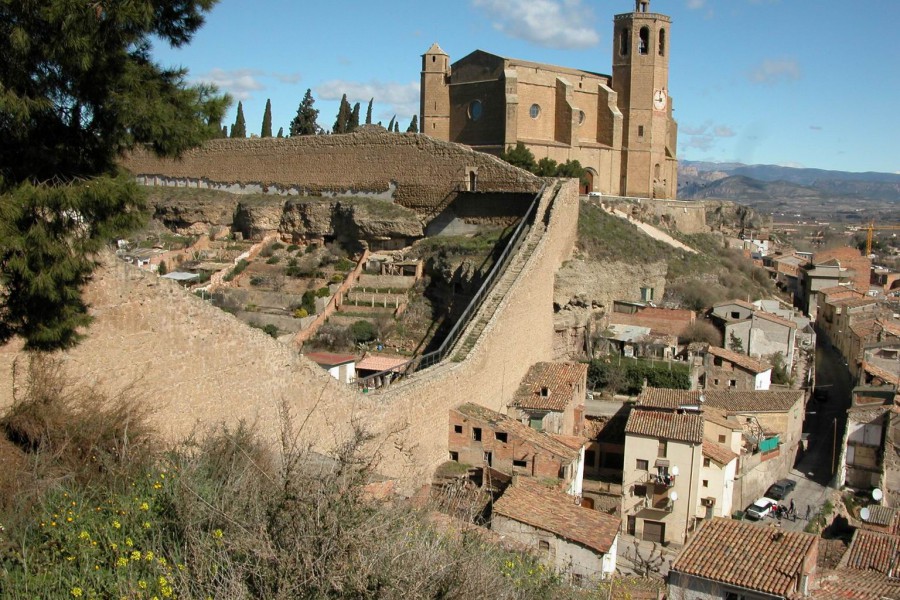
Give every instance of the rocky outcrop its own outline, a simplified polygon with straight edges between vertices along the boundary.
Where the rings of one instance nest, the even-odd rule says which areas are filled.
[[[186,190],[182,188],[154,187],[148,188],[148,203],[151,207],[153,218],[161,222],[169,229],[182,234],[196,234],[207,233],[213,228],[218,227],[231,228],[237,197],[210,190]]]
[[[711,200],[705,202],[706,210],[706,224],[715,231],[726,229],[739,229],[743,228],[758,229],[771,225],[771,216],[762,214],[750,207],[729,201]]]
[[[234,229],[242,233],[246,238],[255,239],[270,231],[278,231],[282,237],[296,242],[323,239],[331,239],[351,245],[363,241],[395,239],[415,239],[424,236],[423,224],[415,212],[385,200],[356,198],[310,198],[288,199],[281,197],[240,198],[235,212]]]
[[[571,310],[601,309],[606,312],[611,312],[614,300],[641,301],[641,287],[654,288],[654,298],[661,299],[665,291],[666,276],[668,267],[665,261],[640,264],[605,261],[587,261],[576,259],[568,262],[557,272],[554,293],[554,306],[557,312]]]

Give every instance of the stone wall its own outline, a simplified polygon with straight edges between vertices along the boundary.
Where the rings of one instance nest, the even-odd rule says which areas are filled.
[[[328,452],[348,434],[354,421],[364,424],[376,435],[370,451],[381,456],[380,471],[400,479],[409,490],[446,458],[448,409],[468,401],[499,410],[511,399],[523,375],[534,362],[552,359],[553,322],[552,317],[553,275],[574,246],[578,211],[577,183],[568,180],[552,200],[547,228],[527,264],[497,310],[466,361],[438,366],[377,396],[364,395],[330,377],[325,371],[290,348],[183,290],[179,285],[108,257],[84,292],[96,319],[81,346],[58,355],[70,384],[95,386],[112,394],[123,393],[154,408],[155,424],[166,438],[177,441],[198,426],[245,420],[254,424],[274,443],[280,430],[279,408],[288,407],[317,451]],[[28,359],[18,343],[0,346],[0,411],[12,403],[15,389],[22,390]],[[541,200],[544,208],[551,204],[549,193]]]
[[[484,191],[538,192],[542,180],[496,158],[459,145],[439,141],[424,135],[389,133],[377,128],[367,128],[351,134],[281,138],[217,139],[188,152],[180,159],[161,159],[147,151],[137,151],[123,160],[123,166],[146,184],[167,184],[191,187],[291,194],[384,194],[394,187],[393,198],[397,204],[428,214],[469,186],[469,171],[477,172],[476,189]]]

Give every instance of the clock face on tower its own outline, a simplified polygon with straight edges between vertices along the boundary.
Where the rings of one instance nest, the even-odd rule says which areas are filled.
[[[660,111],[665,110],[667,103],[667,93],[665,89],[659,89],[654,92],[653,99],[653,105],[654,109]]]

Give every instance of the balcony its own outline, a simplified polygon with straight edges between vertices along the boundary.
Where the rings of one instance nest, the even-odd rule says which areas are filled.
[[[665,489],[668,489],[673,487],[675,483],[675,475],[656,474],[652,474],[648,474],[648,482],[652,483],[658,487],[661,487]]]

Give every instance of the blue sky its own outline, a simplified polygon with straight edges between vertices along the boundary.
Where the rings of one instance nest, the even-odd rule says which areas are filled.
[[[669,89],[679,127],[679,158],[690,160],[733,161],[844,170],[900,173],[900,53],[895,29],[900,21],[900,0],[651,0],[651,10],[672,16]],[[154,47],[155,58],[163,65],[187,67],[190,80],[213,82],[236,98],[226,122],[233,122],[237,99],[242,100],[249,133],[259,133],[266,99],[272,98],[274,130],[288,127],[307,88],[311,88],[320,113],[319,125],[331,129],[342,93],[363,106],[374,96],[374,120],[387,123],[395,113],[403,131],[418,108],[420,56],[436,40],[454,61],[477,49],[511,57],[601,72],[611,73],[612,15],[633,10],[634,0],[449,0],[430,2],[408,0],[320,2],[315,0],[220,0],[190,45],[180,49]]]

